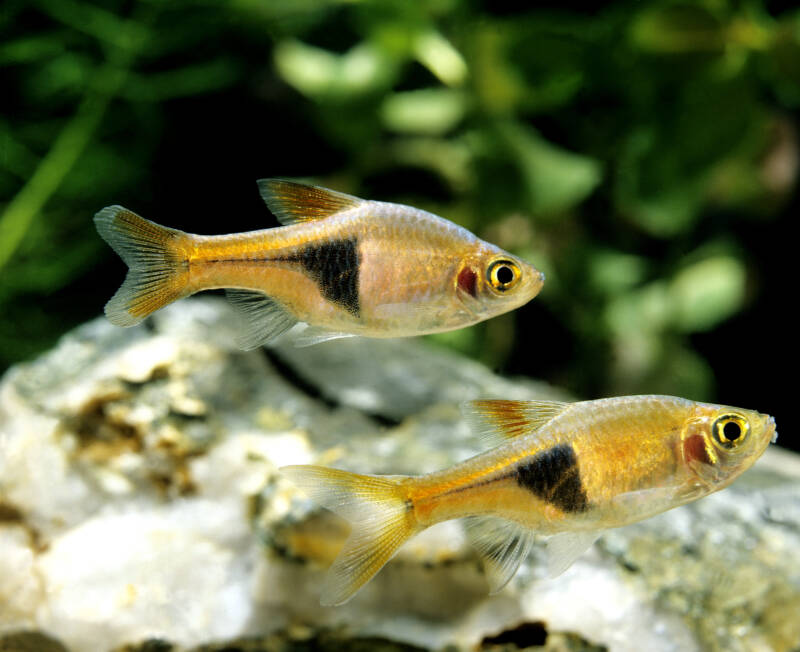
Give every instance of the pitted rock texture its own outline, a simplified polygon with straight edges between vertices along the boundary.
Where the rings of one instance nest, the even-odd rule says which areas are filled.
[[[315,462],[367,473],[427,473],[466,458],[483,447],[461,418],[458,403],[476,397],[565,399],[559,390],[534,381],[499,377],[477,363],[417,340],[340,339],[304,349],[287,344],[246,353],[235,350],[235,318],[221,299],[182,300],[134,329],[119,329],[98,318],[64,337],[49,354],[9,370],[0,383],[0,650],[24,650],[37,641],[53,650],[424,650],[790,650],[800,648],[800,460],[775,447],[729,489],[641,523],[609,532],[561,578],[543,580],[536,550],[504,591],[489,597],[479,563],[458,522],[443,523],[412,540],[351,602],[337,609],[318,606],[320,581],[349,531],[345,522],[312,504],[276,472],[281,465]]]

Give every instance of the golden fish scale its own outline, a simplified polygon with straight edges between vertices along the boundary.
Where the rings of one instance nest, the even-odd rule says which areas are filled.
[[[457,268],[470,252],[479,250],[480,242],[474,238],[465,239],[462,232],[445,223],[417,222],[405,223],[400,214],[368,225],[362,222],[359,238],[363,269],[361,278],[365,309],[373,317],[377,308],[388,303],[418,303],[422,298],[437,294],[441,297],[443,307],[453,301]],[[436,285],[430,282],[436,278]]]
[[[307,466],[285,467],[281,470],[312,497],[351,520],[355,531],[331,568],[323,586],[321,604],[333,605],[345,603],[385,564],[406,540],[437,522],[464,517],[493,517],[473,519],[466,531],[486,561],[486,573],[493,591],[498,591],[508,582],[531,544],[531,535],[562,535],[548,540],[548,570],[555,575],[563,571],[603,530],[636,522],[721,489],[753,463],[776,436],[774,419],[752,411],[664,396],[637,396],[565,404],[542,401],[473,401],[465,414],[481,428],[506,438],[504,444],[445,470],[418,477],[365,476],[323,467]],[[724,429],[728,423],[739,423],[739,429]]]
[[[260,291],[290,307],[298,317],[303,318],[313,314],[333,316],[344,310],[322,297],[318,284],[294,264],[274,260],[268,261],[262,260],[268,256],[274,259],[293,254],[309,243],[307,237],[308,229],[304,224],[282,228],[219,236],[197,236],[194,256],[190,261],[192,292],[221,288],[233,288]],[[325,238],[316,238],[317,243]],[[305,231],[306,238],[301,237]]]
[[[630,397],[621,399],[608,399],[592,402],[593,418],[589,421],[590,414],[569,413],[564,416],[565,423],[558,425],[565,430],[563,437],[573,445],[579,463],[582,482],[590,502],[600,508],[621,494],[649,489],[684,480],[680,454],[680,437],[683,426],[695,408],[695,404],[688,401],[665,399],[658,397]],[[570,429],[579,434],[570,438]]]
[[[104,308],[108,319],[117,326],[130,327],[169,303],[206,289],[230,288],[232,302],[244,317],[239,343],[248,349],[270,342],[300,321],[308,327],[296,342],[314,343],[343,336],[402,337],[459,329],[524,305],[540,291],[545,277],[532,266],[441,217],[409,206],[364,200],[327,189],[276,179],[258,181],[262,197],[284,227],[239,234],[200,236],[156,224],[120,206],[107,206],[93,217],[99,233],[130,267],[123,283]]]
[[[409,493],[420,522],[426,524],[481,513],[491,513],[511,518],[545,533],[570,528],[570,522],[577,527],[588,524],[609,526],[640,519],[639,515],[621,513],[615,502],[622,495],[640,491],[680,486],[688,477],[680,456],[680,438],[683,425],[697,407],[694,402],[664,397],[626,397],[573,404],[562,414],[530,436],[521,436],[495,449],[446,470],[415,479]],[[571,446],[576,456],[581,485],[586,494],[588,510],[578,513],[569,513],[535,495],[518,483],[515,474],[517,468],[537,455],[562,444]]]
[[[376,217],[375,209],[362,208],[318,222],[303,223],[248,233],[219,236],[196,236],[189,259],[192,292],[216,288],[237,288],[261,291],[287,306],[302,320],[323,316],[329,327],[340,326],[366,334],[381,335],[383,330],[394,321],[392,313],[384,318],[379,309],[386,305],[413,305],[425,298],[430,319],[436,318],[436,311],[461,310],[454,297],[456,268],[458,263],[480,249],[480,241],[464,230],[447,223],[411,218],[399,207]],[[357,319],[344,308],[324,298],[318,284],[295,263],[273,259],[292,256],[311,244],[340,241],[349,238],[357,239],[360,260],[359,279],[361,313]]]
[[[545,518],[544,509],[547,505],[529,492],[520,489],[513,476],[514,470],[521,460],[550,446],[544,443],[534,450],[520,446],[518,441],[497,448],[442,471],[414,479],[413,488],[409,494],[420,522],[427,525],[446,520],[484,513],[500,515],[512,513],[516,517],[525,512],[533,517],[531,524],[536,523]],[[549,440],[551,446],[556,444],[556,440]]]

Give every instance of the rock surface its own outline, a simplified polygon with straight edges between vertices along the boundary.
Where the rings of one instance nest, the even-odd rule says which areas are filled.
[[[318,606],[320,581],[348,531],[345,524],[309,502],[275,472],[280,465],[315,462],[371,473],[423,473],[446,466],[479,450],[480,444],[459,417],[458,402],[476,397],[559,398],[561,393],[543,384],[499,378],[480,365],[416,340],[388,341],[345,339],[299,349],[289,345],[246,353],[235,351],[233,317],[221,301],[212,298],[181,301],[158,314],[149,325],[123,330],[98,319],[65,336],[52,352],[9,371],[0,384],[0,650],[430,650],[793,650],[800,646],[800,460],[773,445],[756,466],[727,490],[633,526],[610,531],[561,578],[541,580],[535,552],[506,589],[490,598],[477,560],[457,522],[442,524],[411,541],[377,577],[347,605],[332,609]]]

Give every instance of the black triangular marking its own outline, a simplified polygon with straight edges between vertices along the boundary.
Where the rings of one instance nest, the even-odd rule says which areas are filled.
[[[576,456],[573,447],[567,444],[561,444],[539,453],[517,468],[516,474],[518,485],[527,489],[543,500],[552,504],[566,512],[582,512],[588,509],[587,496],[581,480]]]
[[[319,285],[321,293],[325,298],[342,306],[357,318],[360,314],[359,285],[359,267],[360,263],[357,237],[338,240],[330,240],[306,246],[296,254],[284,259],[293,262],[299,262]]]

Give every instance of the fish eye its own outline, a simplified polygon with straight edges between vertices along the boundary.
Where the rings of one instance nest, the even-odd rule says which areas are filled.
[[[513,287],[519,280],[521,275],[521,271],[518,265],[512,261],[505,259],[500,259],[491,263],[487,270],[487,279],[491,287],[498,292],[505,292]]]
[[[737,414],[725,414],[716,419],[712,425],[712,436],[715,443],[725,449],[731,449],[740,445],[746,438],[749,433],[750,427],[746,419]]]

